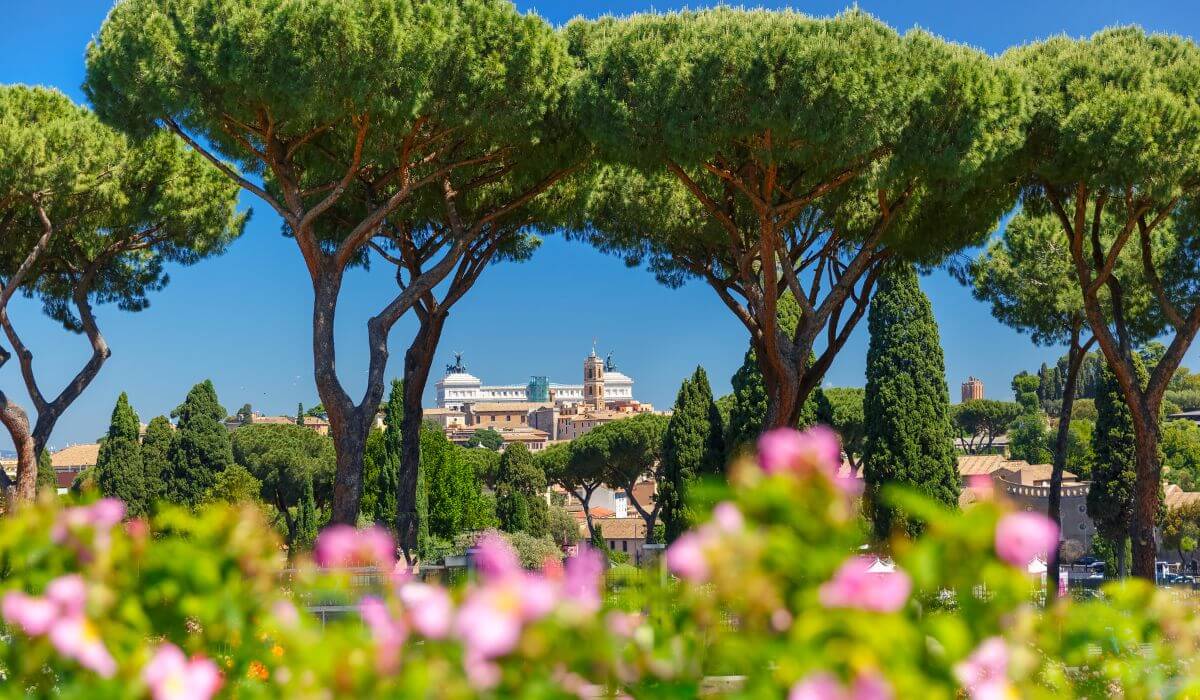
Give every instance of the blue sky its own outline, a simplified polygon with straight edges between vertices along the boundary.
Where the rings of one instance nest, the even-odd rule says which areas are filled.
[[[700,364],[707,369],[718,393],[724,393],[746,347],[747,334],[708,288],[695,282],[677,290],[662,288],[649,274],[581,245],[550,237],[530,263],[491,267],[450,316],[433,375],[462,350],[470,370],[490,383],[524,382],[533,374],[548,374],[554,382],[580,382],[582,360],[595,337],[602,352],[613,351],[622,370],[635,378],[637,397],[669,408],[680,380]],[[276,216],[247,196],[256,213],[246,234],[225,256],[173,272],[169,288],[153,297],[150,309],[134,315],[103,307],[98,316],[114,353],[95,382],[59,422],[52,446],[93,440],[105,430],[116,395],[124,389],[144,421],[177,405],[193,382],[211,377],[225,406],[232,411],[247,401],[267,412],[293,413],[298,402],[316,403],[310,346],[311,289],[294,244],[280,236]],[[1182,2],[1094,2],[894,0],[858,2],[859,6],[902,30],[915,26],[991,52],[1054,34],[1084,35],[1113,24],[1138,23],[1152,30],[1200,35],[1200,5]],[[110,6],[109,0],[59,0],[43,2],[8,1],[0,28],[0,82],[52,85],[82,102],[83,51]],[[940,325],[952,398],[969,373],[984,379],[988,397],[1009,398],[1012,374],[1058,357],[1060,350],[1040,348],[993,320],[984,306],[942,272],[923,279]],[[366,369],[364,320],[389,297],[395,285],[382,267],[373,273],[354,272],[344,291],[338,319],[339,367],[346,384],[358,392]],[[34,351],[44,391],[54,393],[86,358],[86,342],[41,318],[39,306],[20,300],[11,314]],[[636,0],[520,0],[517,4],[559,24],[575,16],[705,6],[715,3]],[[827,378],[829,385],[861,385],[867,340],[864,323],[844,349]],[[762,2],[765,7],[791,7],[814,14],[836,13],[847,2]],[[396,372],[413,329],[402,321],[392,334],[392,367]],[[14,363],[0,370],[0,385],[13,399],[26,397]],[[1187,364],[1200,365],[1193,350]],[[0,435],[0,447],[10,446],[6,435]]]

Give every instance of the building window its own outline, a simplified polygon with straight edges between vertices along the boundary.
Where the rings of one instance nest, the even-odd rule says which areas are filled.
[[[1086,506],[1081,504],[1078,508],[1080,513],[1085,513],[1086,511]]]
[[[616,550],[616,543],[614,539],[609,541],[610,549]]]

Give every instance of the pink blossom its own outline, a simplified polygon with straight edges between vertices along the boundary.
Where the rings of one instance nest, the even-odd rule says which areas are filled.
[[[892,573],[873,573],[868,571],[874,561],[871,557],[855,556],[844,562],[832,579],[819,588],[819,597],[823,606],[833,608],[853,608],[884,613],[897,611],[903,607],[911,591],[911,581],[907,574],[898,569]]]
[[[884,677],[876,673],[863,673],[856,677],[850,687],[850,699],[855,700],[891,700],[893,696],[891,686]]]
[[[599,609],[601,604],[600,588],[604,567],[602,556],[595,548],[583,544],[575,556],[568,559],[564,567],[563,592],[565,598],[578,604],[587,611],[593,612]]]
[[[122,520],[125,514],[125,506],[121,500],[113,498],[104,498],[92,504],[64,509],[57,517],[51,529],[51,540],[60,544],[66,541],[72,531],[90,527],[106,535],[111,528]]]
[[[709,567],[704,550],[705,542],[701,535],[694,531],[690,531],[683,534],[675,540],[665,552],[665,561],[668,568],[671,572],[683,579],[695,583],[701,583],[708,580],[710,574]]]
[[[398,661],[399,653],[407,637],[407,630],[402,621],[392,616],[383,601],[373,596],[368,596],[361,601],[359,607],[360,614],[370,631],[378,651],[377,662],[381,671],[386,672],[394,671]]]
[[[372,526],[360,531],[348,525],[339,524],[328,527],[320,533],[314,546],[314,557],[319,565],[326,568],[363,567],[373,566],[391,571],[395,563],[395,547],[391,535],[385,530],[377,526]]]
[[[630,613],[619,611],[611,611],[606,617],[606,626],[610,633],[617,637],[626,638],[632,637],[638,627],[642,624],[643,620],[642,616],[637,613]]]
[[[841,460],[841,447],[836,433],[825,426],[816,426],[802,433],[790,428],[779,428],[764,432],[758,441],[758,461],[763,470],[769,474],[773,474],[791,471],[819,470],[831,475],[835,472]]]
[[[1025,567],[1037,556],[1046,554],[1057,547],[1059,539],[1059,528],[1050,518],[1040,513],[1027,511],[1008,514],[1001,519],[996,528],[995,535],[995,547],[1000,558],[1017,567]]]
[[[497,533],[487,533],[478,539],[474,556],[474,564],[477,571],[486,578],[500,578],[520,573],[522,569],[516,552],[508,542]]]
[[[792,686],[788,695],[788,700],[846,700],[845,690],[834,676],[825,672],[817,672],[805,677]]]
[[[497,664],[486,658],[479,656],[468,651],[464,659],[464,666],[468,681],[475,689],[486,690],[494,687],[501,681],[501,669]]]
[[[216,664],[210,659],[198,657],[188,660],[179,648],[169,643],[163,643],[142,671],[142,680],[149,686],[154,700],[209,700],[221,686],[222,679]]]
[[[724,501],[717,504],[713,509],[711,522],[718,531],[731,534],[739,532],[744,528],[744,519],[739,509],[732,502]]]
[[[990,637],[982,642],[968,658],[954,667],[954,674],[972,700],[1000,700],[1011,696],[1011,687],[1007,678],[1007,671],[1009,659],[1009,652],[1003,639],[999,637]]]
[[[52,624],[48,633],[51,643],[61,655],[73,659],[83,666],[106,678],[113,676],[116,671],[116,663],[104,645],[94,624],[82,616],[61,617]]]
[[[816,672],[796,683],[789,691],[788,700],[891,700],[893,693],[886,679],[876,673],[858,674],[847,690],[833,675],[826,672]]]
[[[60,576],[49,583],[46,590],[46,597],[58,607],[62,616],[79,616],[83,614],[86,602],[86,586],[81,576],[77,574]]]
[[[453,603],[448,592],[443,588],[413,581],[402,586],[399,591],[399,597],[404,606],[412,625],[422,636],[432,639],[442,639],[449,633],[453,620]]]
[[[9,591],[4,596],[0,606],[4,619],[10,623],[19,625],[26,635],[37,636],[47,633],[52,625],[59,616],[58,606],[53,602],[45,598],[30,596],[20,591]]]
[[[485,586],[470,592],[460,608],[455,623],[455,634],[465,642],[468,652],[483,660],[503,656],[514,649],[519,639],[523,624],[521,586],[506,583]]]

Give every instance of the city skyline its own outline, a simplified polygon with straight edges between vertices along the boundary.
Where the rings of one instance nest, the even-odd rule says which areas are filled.
[[[261,203],[243,194],[242,204],[255,210],[245,236],[223,256],[186,269],[173,268],[171,285],[151,297],[149,309],[133,315],[102,306],[98,315],[114,354],[89,390],[66,412],[50,442],[55,446],[94,440],[104,431],[118,393],[126,390],[144,422],[177,406],[193,383],[211,377],[225,408],[232,412],[246,402],[267,413],[294,413],[296,402],[316,403],[310,336],[311,292],[293,243],[279,235],[279,220]],[[748,341],[746,332],[706,286],[693,282],[674,290],[660,286],[646,270],[626,268],[622,260],[549,234],[529,263],[494,265],[452,313],[434,366],[440,368],[456,349],[465,351],[477,374],[509,382],[533,375],[576,377],[579,358],[595,338],[616,352],[624,372],[638,378],[638,395],[661,409],[670,409],[680,382],[698,365],[706,367],[716,395],[729,392],[729,378],[740,364]],[[902,30],[919,24],[950,39],[993,51],[1059,31],[1078,36],[1118,22],[1138,22],[1152,30],[1170,30],[1195,37],[1200,31],[1200,12],[1163,3],[1097,3],[1086,12],[1034,3],[965,8],[945,2],[861,2],[859,6]],[[939,323],[951,394],[970,374],[984,380],[988,398],[1010,398],[1009,381],[1014,373],[1056,360],[1059,348],[1041,348],[992,319],[987,308],[941,270],[921,279]],[[83,49],[107,12],[109,3],[75,0],[51,6],[28,3],[12,9],[11,19],[0,30],[0,82],[52,85],[82,103]],[[355,394],[366,364],[361,348],[365,314],[395,286],[386,270],[355,271],[350,276],[338,320],[339,367]],[[88,344],[45,319],[38,304],[19,299],[11,314],[38,353],[37,364],[48,388],[56,389],[84,359]],[[825,378],[828,386],[862,386],[867,339],[865,324],[860,325]],[[592,5],[578,1],[519,1],[559,24],[580,13],[595,15]],[[414,324],[405,318],[393,332],[389,376],[396,376]],[[604,4],[613,13],[680,7],[685,3],[628,0]],[[15,365],[0,371],[0,384],[17,402],[26,403]],[[843,2],[790,3],[813,14],[828,14],[847,6]],[[426,390],[425,405],[431,405],[436,371]],[[1184,364],[1197,367],[1198,349],[1191,350]],[[6,435],[0,448],[11,447]]]

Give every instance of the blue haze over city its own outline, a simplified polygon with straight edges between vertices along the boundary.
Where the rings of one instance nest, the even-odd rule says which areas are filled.
[[[531,262],[493,266],[451,313],[428,387],[426,405],[432,405],[433,383],[459,350],[469,370],[487,383],[523,383],[536,374],[564,384],[581,382],[582,362],[594,343],[635,380],[635,398],[669,409],[681,380],[699,364],[707,368],[715,393],[724,394],[747,346],[747,333],[705,284],[692,282],[680,289],[663,288],[645,269],[628,269],[621,260],[549,233]],[[318,401],[312,375],[311,288],[294,243],[281,235],[278,217],[250,195],[242,203],[255,211],[246,233],[224,256],[172,271],[172,281],[142,313],[129,314],[108,306],[99,309],[100,324],[114,354],[91,387],[65,414],[51,440],[52,447],[94,440],[106,429],[116,394],[126,390],[143,421],[176,407],[193,383],[211,377],[226,408],[232,412],[246,402],[266,413],[291,414]],[[862,1],[858,6],[901,30],[916,26],[993,53],[1055,32],[1081,36],[1112,24],[1139,23],[1148,29],[1200,37],[1200,2],[956,2],[948,0]],[[0,82],[52,85],[82,103],[83,51],[111,5],[110,0],[0,1]],[[939,322],[952,398],[970,374],[983,380],[988,398],[1011,398],[1011,375],[1056,360],[1062,349],[1041,348],[992,319],[988,307],[939,269],[921,280]],[[395,292],[388,265],[351,274],[338,311],[338,368],[345,384],[358,394],[365,374],[365,320]],[[54,394],[87,357],[88,343],[42,317],[39,305],[22,299],[12,309],[13,320],[37,355],[37,368],[45,392]],[[636,0],[517,0],[522,10],[534,10],[558,25],[576,16],[705,6],[716,3]],[[862,386],[867,340],[865,320],[826,376],[826,386]],[[415,325],[408,319],[398,324],[391,337],[391,376],[397,375]],[[843,2],[759,2],[764,7],[790,7],[813,14],[831,14],[847,7]],[[0,388],[28,407],[15,362],[0,371]],[[1200,349],[1193,349],[1184,364],[1197,368]],[[0,449],[12,447],[4,435]]]

